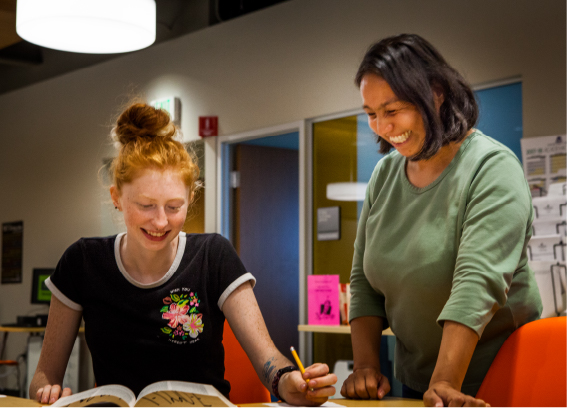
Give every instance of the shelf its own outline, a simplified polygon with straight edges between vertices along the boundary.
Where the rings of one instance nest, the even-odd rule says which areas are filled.
[[[41,333],[45,332],[46,328],[44,327],[28,327],[6,326],[0,326],[0,332],[13,332],[34,333]],[[80,327],[78,332],[83,333],[84,331],[84,327]]]
[[[335,326],[313,325],[298,325],[298,330],[305,332],[327,333],[350,334],[351,331],[350,326],[344,325]],[[382,332],[382,335],[394,336],[394,334],[389,327],[388,329],[387,329]]]
[[[41,333],[45,331],[45,327],[26,327],[6,326],[0,326],[0,332],[14,332],[35,333]]]

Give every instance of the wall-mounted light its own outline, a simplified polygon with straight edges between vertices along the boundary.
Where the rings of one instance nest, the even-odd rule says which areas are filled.
[[[365,198],[367,183],[363,182],[343,182],[341,183],[331,183],[327,184],[326,189],[326,195],[327,199],[339,201],[363,201]]]
[[[102,54],[128,52],[148,47],[155,42],[156,30],[156,0],[18,0],[16,14],[16,31],[24,40],[41,46],[58,50],[82,53]]]

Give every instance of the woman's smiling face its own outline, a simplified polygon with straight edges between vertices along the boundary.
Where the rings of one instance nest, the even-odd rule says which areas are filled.
[[[113,200],[123,212],[127,231],[128,243],[135,243],[138,248],[153,251],[159,251],[165,248],[177,237],[183,226],[186,218],[190,197],[190,191],[183,181],[181,177],[175,170],[167,169],[148,168],[143,170],[129,183],[123,184],[121,194],[115,189],[111,189]]]
[[[387,141],[401,154],[407,158],[413,157],[421,150],[425,140],[426,133],[422,116],[416,107],[409,102],[401,101],[395,94],[387,82],[379,76],[369,73],[362,78],[360,89],[363,102],[363,108],[368,116],[369,127],[379,136]]]

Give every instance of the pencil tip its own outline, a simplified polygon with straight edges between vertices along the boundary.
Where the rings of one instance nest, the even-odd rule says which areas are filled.
[[[289,348],[291,349],[289,350],[294,351],[294,347],[293,346]]]

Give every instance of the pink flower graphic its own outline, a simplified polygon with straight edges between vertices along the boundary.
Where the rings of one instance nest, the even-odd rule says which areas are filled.
[[[183,329],[189,333],[190,338],[196,338],[199,333],[203,332],[204,325],[202,322],[202,314],[190,314],[189,321],[183,324]]]
[[[180,307],[175,303],[172,303],[169,307],[169,311],[162,314],[162,318],[170,320],[168,324],[171,328],[177,328],[178,325],[183,325],[189,321],[190,319],[187,313],[190,307],[187,305]]]

